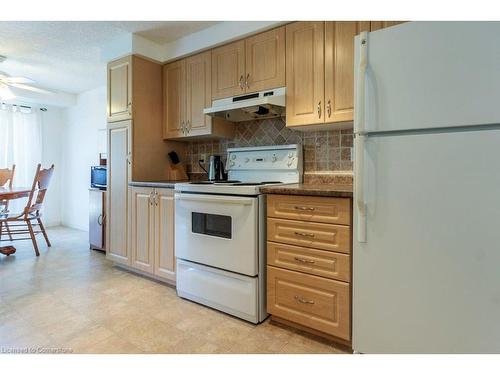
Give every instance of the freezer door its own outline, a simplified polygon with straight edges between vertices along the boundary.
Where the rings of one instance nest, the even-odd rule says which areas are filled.
[[[359,36],[355,39],[355,77],[356,109],[355,118],[360,115],[360,111],[365,111],[366,119],[363,124],[355,124],[355,131],[387,131],[405,129],[414,129],[500,123],[500,106],[497,101],[500,96],[500,43],[495,39],[500,33],[500,22],[409,22],[397,26],[369,33],[366,44],[360,44],[363,38]],[[366,75],[360,69],[360,51],[363,45],[367,50],[367,62]],[[365,80],[365,106],[358,105],[360,101],[358,91],[364,87],[359,80]]]
[[[378,137],[370,137],[366,140],[365,157],[365,187],[367,208],[366,243],[360,243],[354,234],[353,265],[353,347],[356,351],[369,353],[500,353],[500,167],[500,130]],[[355,224],[358,213],[355,209]]]

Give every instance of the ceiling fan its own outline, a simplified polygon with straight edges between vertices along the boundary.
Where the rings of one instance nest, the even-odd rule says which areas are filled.
[[[11,76],[6,73],[0,71],[0,99],[8,100],[14,98],[15,94],[12,92],[11,88],[17,88],[34,92],[45,94],[54,94],[54,92],[49,90],[44,89],[34,86],[35,81],[29,78],[23,77],[22,76],[14,77]],[[5,56],[0,56],[0,62],[5,60]]]

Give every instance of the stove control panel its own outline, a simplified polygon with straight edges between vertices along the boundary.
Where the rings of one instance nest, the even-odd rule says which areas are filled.
[[[302,168],[302,145],[287,145],[285,146],[275,146],[255,147],[228,149],[228,170],[296,170]]]

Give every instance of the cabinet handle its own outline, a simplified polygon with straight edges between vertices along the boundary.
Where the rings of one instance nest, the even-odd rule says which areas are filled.
[[[181,123],[181,130],[184,136],[185,135],[186,135],[185,123],[183,120]]]
[[[245,90],[244,89],[243,81],[244,77],[245,76],[241,75],[239,81],[239,86],[241,90]]]
[[[103,223],[103,216],[104,215],[100,214],[97,219],[97,222],[100,227]]]
[[[305,258],[294,257],[294,260],[298,262],[304,263],[313,264],[316,262],[312,260],[303,259]]]
[[[312,304],[316,303],[312,300],[308,300],[303,298],[296,295],[295,297],[294,295],[295,300],[296,300],[301,303],[306,304]]]
[[[321,118],[321,102],[320,100],[317,106],[318,117]]]
[[[294,233],[295,235],[305,237],[311,237],[311,238],[315,237],[315,235],[311,233],[295,232]]]
[[[331,100],[328,100],[327,107],[327,111],[329,119],[331,116]]]
[[[131,108],[132,104],[130,101],[127,105],[127,110],[129,115],[132,115]]]
[[[293,207],[297,210],[308,211],[314,211],[315,209],[314,207],[300,206],[295,206]]]
[[[248,73],[246,77],[245,84],[245,85],[248,90],[249,86],[249,80],[250,74]]]
[[[154,195],[154,200],[155,206],[158,206],[159,199],[158,198],[158,194],[155,188]]]
[[[187,133],[190,133],[192,127],[190,121],[191,120],[188,120],[186,125],[187,131]]]

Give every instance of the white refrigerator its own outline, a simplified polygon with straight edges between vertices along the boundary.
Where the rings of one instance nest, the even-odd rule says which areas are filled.
[[[363,33],[355,38],[355,131],[353,274],[353,350],[362,353],[500,353],[500,22],[411,22],[370,33]]]

